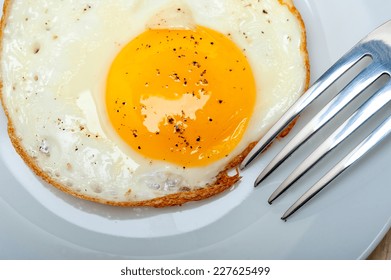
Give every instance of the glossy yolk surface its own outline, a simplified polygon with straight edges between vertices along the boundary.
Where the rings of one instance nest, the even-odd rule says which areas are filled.
[[[203,166],[226,156],[234,149],[241,139],[252,114],[256,96],[255,83],[250,66],[241,50],[227,37],[213,30],[199,26],[194,30],[147,30],[126,45],[114,60],[108,75],[106,94],[106,104],[110,120],[116,131],[132,148],[148,158],[171,162],[184,167]]]

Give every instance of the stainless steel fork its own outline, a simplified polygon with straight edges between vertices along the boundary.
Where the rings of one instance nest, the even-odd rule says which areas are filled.
[[[305,126],[277,155],[260,174],[253,185],[257,186],[276,169],[304,143],[335,116],[362,92],[377,80],[380,76],[385,75],[391,76],[391,21],[388,21],[368,35],[357,44],[318,79],[308,90],[281,118],[265,135],[242,162],[240,168],[244,169],[279,135],[281,131],[318,97],[346,72],[364,58],[369,56],[372,60],[369,66],[365,68],[346,86],[314,117]],[[290,187],[321,159],[338,145],[378,111],[387,105],[385,113],[389,114],[391,107],[389,103],[391,96],[391,83],[389,79],[385,85],[374,94],[333,133],[288,176],[269,198],[269,204]],[[333,180],[389,134],[391,130],[391,114],[352,151],[329,171],[285,212],[281,218],[285,220],[312,198]]]

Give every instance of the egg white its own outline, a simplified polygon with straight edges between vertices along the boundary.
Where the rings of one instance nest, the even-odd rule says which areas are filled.
[[[180,191],[181,187],[197,188],[212,183],[219,172],[251,143],[258,140],[279,117],[300,95],[305,89],[307,78],[306,57],[302,49],[303,41],[302,27],[296,16],[286,6],[275,0],[252,1],[222,0],[135,0],[99,1],[72,0],[59,2],[52,0],[13,0],[3,34],[1,65],[3,88],[3,103],[22,147],[42,171],[73,192],[108,201],[137,201],[151,199]],[[241,142],[229,156],[205,167],[188,168],[145,158],[134,151],[121,140],[109,122],[104,101],[106,77],[113,59],[127,43],[148,28],[191,28],[196,25],[208,27],[227,35],[242,49],[248,59],[255,77],[257,89],[257,99],[251,120]],[[178,15],[172,14],[179,6],[182,12]]]

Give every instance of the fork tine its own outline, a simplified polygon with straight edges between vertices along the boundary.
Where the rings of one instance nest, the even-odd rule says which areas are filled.
[[[243,170],[279,135],[287,125],[295,119],[300,113],[341,76],[364,57],[369,55],[368,51],[361,48],[361,44],[358,44],[342,57],[321,76],[288,110],[271,128],[263,137],[245,158],[240,165],[240,169]]]
[[[368,152],[372,148],[386,138],[391,131],[391,116],[390,116],[385,120],[366,138],[351,152],[335,166],[323,177],[296,201],[283,215],[281,219],[285,220],[289,217],[306,203],[349,167]]]
[[[257,178],[254,185],[257,186],[278,167],[295,151],[303,144],[314,134],[336,115],[340,111],[364,90],[384,73],[383,67],[379,64],[373,63],[359,73],[337,96],[336,96],[295,136],[277,155],[266,167]]]
[[[291,186],[299,179],[321,159],[330,152],[359,127],[383,107],[391,101],[391,86],[390,82],[387,86],[378,91],[369,99],[347,120],[331,135],[308,157],[292,172],[272,194],[267,202],[271,203]]]

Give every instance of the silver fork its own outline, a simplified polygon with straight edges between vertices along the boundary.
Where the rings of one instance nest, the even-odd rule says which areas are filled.
[[[346,86],[300,131],[294,137],[263,170],[255,181],[254,186],[258,186],[261,182],[275,170],[304,143],[335,116],[362,92],[377,80],[380,76],[385,75],[391,76],[391,21],[388,21],[365,37],[320,77],[307,91],[281,118],[263,137],[243,161],[240,168],[245,169],[283,130],[293,120],[318,97],[346,72],[364,58],[369,56],[372,60],[369,66],[365,68]],[[383,107],[387,106],[387,115],[390,111],[391,83],[389,79],[384,86],[380,89],[365,102],[331,135],[291,173],[273,193],[268,200],[270,204],[291,186],[319,161]],[[312,198],[338,176],[389,134],[391,130],[391,114],[373,131],[359,145],[337,164],[306,192],[280,217],[285,220]]]

